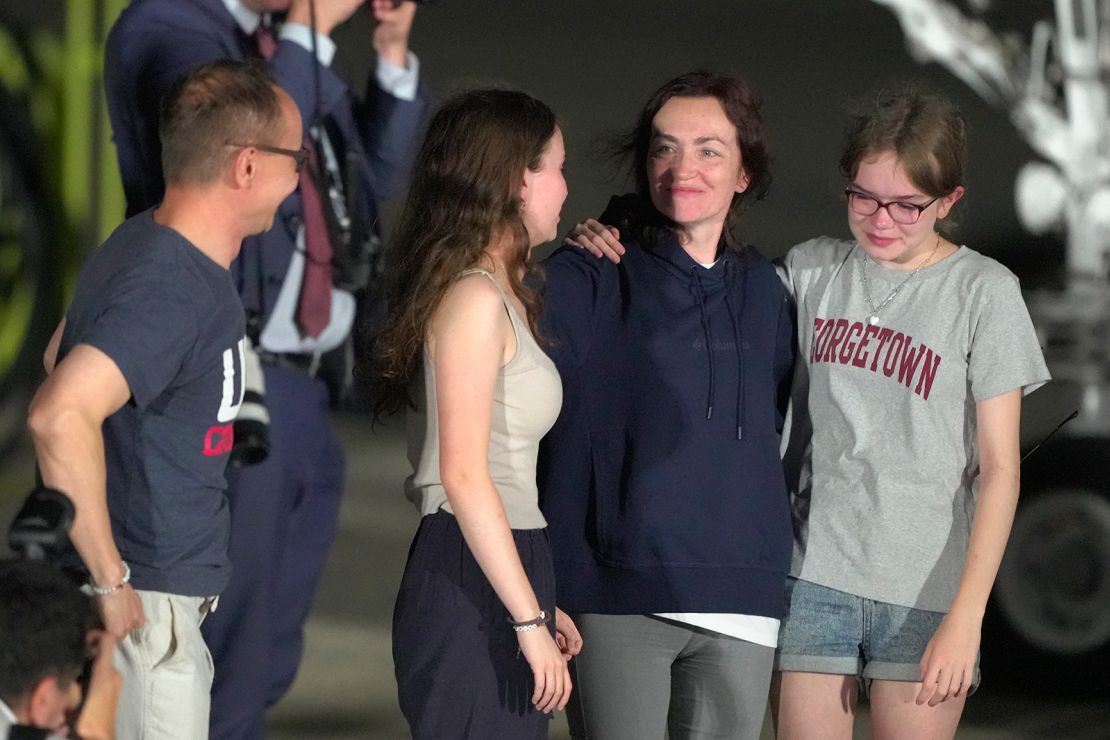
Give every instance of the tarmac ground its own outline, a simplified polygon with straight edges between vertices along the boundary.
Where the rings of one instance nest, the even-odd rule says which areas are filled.
[[[400,423],[371,432],[369,421],[355,415],[339,415],[336,420],[348,453],[348,483],[340,530],[307,631],[306,656],[296,683],[283,701],[271,711],[270,725],[272,740],[299,740],[306,738],[395,740],[409,736],[397,706],[390,650],[390,614],[410,541],[418,522],[417,512],[401,493],[401,481],[409,472]],[[1101,700],[1049,701],[1007,696],[991,692],[988,665],[984,685],[970,700],[957,739],[962,740],[1110,740],[1110,686]],[[552,725],[551,738],[570,738],[563,716],[557,716]],[[856,739],[870,738],[866,721],[857,721]],[[762,738],[774,738],[768,718]]]
[[[409,471],[400,423],[380,426],[373,432],[366,417],[338,413],[336,423],[348,454],[348,485],[341,516],[341,526],[307,627],[305,659],[291,692],[270,712],[269,724],[271,740],[399,740],[409,736],[397,706],[390,648],[390,614],[410,541],[419,519],[416,511],[401,493],[401,482]],[[1002,694],[990,684],[990,665],[984,665],[985,681],[978,693],[970,699],[957,739],[967,740],[1110,740],[1110,686],[1098,698],[1069,700],[1031,698]],[[0,477],[0,492],[29,490],[33,469],[31,454],[26,449],[5,462]],[[20,497],[0,495],[0,521],[9,522]],[[558,715],[552,724],[552,739],[569,739],[564,717]],[[870,738],[865,721],[857,721],[856,739]],[[762,738],[774,738],[768,719]]]

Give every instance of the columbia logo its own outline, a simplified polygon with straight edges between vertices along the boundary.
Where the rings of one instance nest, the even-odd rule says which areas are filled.
[[[735,351],[736,347],[735,341],[729,341],[715,340],[710,343],[711,350],[715,352],[724,351]],[[699,338],[694,341],[692,346],[695,350],[702,351],[706,349],[706,342],[703,338]],[[743,342],[741,346],[745,349],[749,348],[747,342]]]

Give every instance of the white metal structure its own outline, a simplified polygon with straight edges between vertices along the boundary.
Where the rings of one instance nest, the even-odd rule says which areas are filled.
[[[1080,277],[1106,279],[1110,260],[1110,79],[1110,0],[1055,0],[1056,19],[1036,22],[1028,46],[1015,37],[999,35],[978,18],[969,17],[951,3],[940,0],[874,0],[895,12],[917,60],[940,62],[987,101],[1009,108],[1014,125],[1043,161],[1027,164],[1018,178],[1016,196],[1018,214],[1025,227],[1036,234],[1059,228],[1066,230],[1069,273]]]
[[[1062,232],[1066,237],[1067,277],[1065,290],[1029,295],[1030,309],[1055,379],[1068,382],[1075,392],[1080,415],[1066,433],[1081,444],[1085,459],[1060,458],[1060,466],[1104,466],[1110,443],[1110,107],[1110,0],[1054,0],[1055,19],[1035,23],[1027,46],[1016,36],[998,34],[980,19],[943,0],[873,0],[896,13],[914,55],[921,62],[937,61],[989,102],[1008,108],[1014,125],[1041,160],[1025,164],[1017,177],[1015,204],[1023,226],[1033,233]],[[995,591],[1000,609],[1018,634],[1046,653],[1090,655],[1110,645],[1110,488],[1073,477],[1073,471],[1060,470],[1061,479],[1072,477],[1072,484],[1052,485],[1020,508]],[[990,0],[977,0],[975,11],[984,10]]]

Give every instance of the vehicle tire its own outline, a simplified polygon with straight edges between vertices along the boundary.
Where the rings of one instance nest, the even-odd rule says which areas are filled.
[[[983,662],[985,676],[999,679],[1012,688],[1073,695],[1100,694],[1110,682],[1110,496],[1104,459],[1110,440],[1085,440],[1063,439],[1041,452],[1040,468],[1027,475],[1007,550],[997,578],[983,633]]]

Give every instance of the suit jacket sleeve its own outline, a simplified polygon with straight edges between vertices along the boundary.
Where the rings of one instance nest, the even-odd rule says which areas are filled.
[[[184,12],[184,4],[175,12],[157,13],[155,5],[142,5],[126,9],[121,19],[112,30],[107,41],[105,63],[105,89],[127,202],[127,215],[133,215],[159,203],[163,197],[164,187],[158,126],[161,101],[174,82],[194,68],[208,61],[224,57],[242,58],[243,52],[232,33],[202,22]]]
[[[420,82],[416,97],[410,101],[403,100],[381,89],[377,83],[376,76],[372,75],[363,102],[356,107],[356,122],[359,128],[371,176],[369,179],[375,202],[383,202],[397,193],[408,180],[409,169],[426,119],[432,106],[432,99],[425,85]]]

